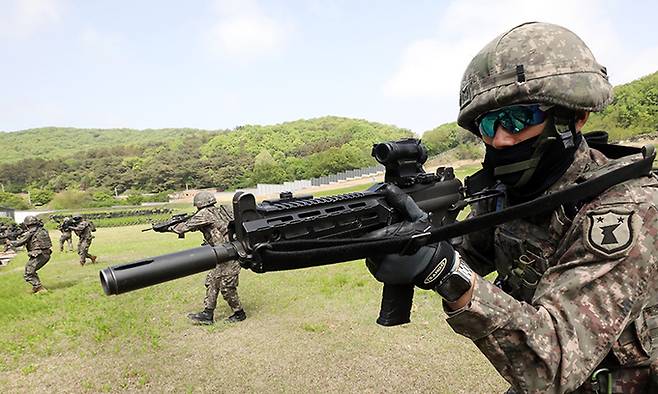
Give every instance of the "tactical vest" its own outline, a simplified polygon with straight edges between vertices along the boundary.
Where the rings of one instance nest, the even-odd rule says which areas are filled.
[[[556,264],[555,252],[564,236],[572,224],[572,220],[581,206],[569,207],[561,206],[558,210],[546,215],[514,220],[497,226],[494,231],[494,262],[498,275],[495,284],[519,301],[531,302],[540,279],[548,268]],[[653,385],[658,384],[658,314],[658,297],[653,297],[642,310],[637,319],[627,325],[613,346],[611,353],[597,369],[606,373],[595,376],[594,381],[589,381],[579,392],[623,393],[641,387],[648,387],[650,378],[654,380]],[[626,164],[629,160],[617,159],[595,168],[590,168],[581,176],[585,179],[594,178]],[[504,197],[498,197],[499,201],[490,205],[499,208],[506,206]]]

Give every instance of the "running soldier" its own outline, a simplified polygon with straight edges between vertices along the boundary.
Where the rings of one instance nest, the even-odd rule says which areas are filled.
[[[45,292],[46,290],[42,284],[37,273],[49,260],[52,252],[51,248],[52,244],[47,230],[43,229],[43,224],[39,219],[34,216],[26,216],[23,223],[27,229],[17,240],[11,242],[12,247],[26,246],[29,259],[25,267],[25,272],[24,277],[25,281],[31,284],[33,293]]]
[[[91,233],[96,231],[96,228],[92,221],[83,220],[82,215],[74,215],[71,220],[71,228],[79,238],[78,249],[78,253],[80,257],[80,265],[84,266],[87,258],[91,259],[91,263],[95,263],[98,257],[90,254],[89,251],[90,246],[94,237],[95,236]]]
[[[65,217],[61,223],[58,223],[57,227],[61,234],[59,241],[60,252],[64,252],[64,244],[67,243],[68,245],[68,251],[73,252],[72,239],[72,233],[71,224],[72,226],[71,218]]]

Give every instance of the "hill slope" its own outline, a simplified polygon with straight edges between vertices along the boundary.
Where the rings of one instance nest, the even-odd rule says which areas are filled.
[[[88,129],[48,127],[12,132],[0,132],[0,144],[3,148],[3,152],[0,156],[0,164],[14,162],[24,159],[39,158],[50,159],[70,156],[95,149],[129,145],[134,146],[145,146],[179,139],[193,135],[214,135],[219,131],[211,131],[192,129],[153,129],[145,130],[123,129]]]
[[[362,120],[337,117],[322,117],[267,126],[247,125],[225,132],[198,130],[121,130],[39,129],[13,133],[0,134],[11,151],[17,146],[24,157],[16,161],[16,153],[0,167],[0,182],[8,192],[26,191],[28,187],[47,188],[56,191],[70,188],[97,189],[108,191],[134,189],[152,192],[187,188],[216,187],[223,189],[248,186],[258,183],[277,183],[287,180],[308,178],[376,164],[369,154],[373,143],[413,135],[409,130]]]

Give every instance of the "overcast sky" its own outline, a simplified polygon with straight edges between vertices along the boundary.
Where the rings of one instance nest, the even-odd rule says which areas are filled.
[[[420,1],[312,0],[189,0],[0,0],[0,130],[9,131],[45,126],[153,128],[180,127],[223,129],[245,124],[267,124],[332,115],[360,118],[409,128],[418,134],[456,119],[459,81],[468,62],[486,43],[505,30],[526,21],[537,20],[561,24],[584,38],[601,64],[607,66],[612,84],[621,84],[658,70],[658,1],[568,0],[535,1],[525,0]]]

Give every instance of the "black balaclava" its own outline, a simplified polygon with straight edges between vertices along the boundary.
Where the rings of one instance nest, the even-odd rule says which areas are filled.
[[[518,203],[530,200],[539,196],[561,177],[574,160],[574,155],[582,139],[581,133],[575,130],[576,113],[559,108],[555,108],[549,112],[545,126],[542,134],[507,148],[497,149],[485,143],[486,151],[483,166],[485,170],[490,171],[494,178],[507,186],[510,203]]]

